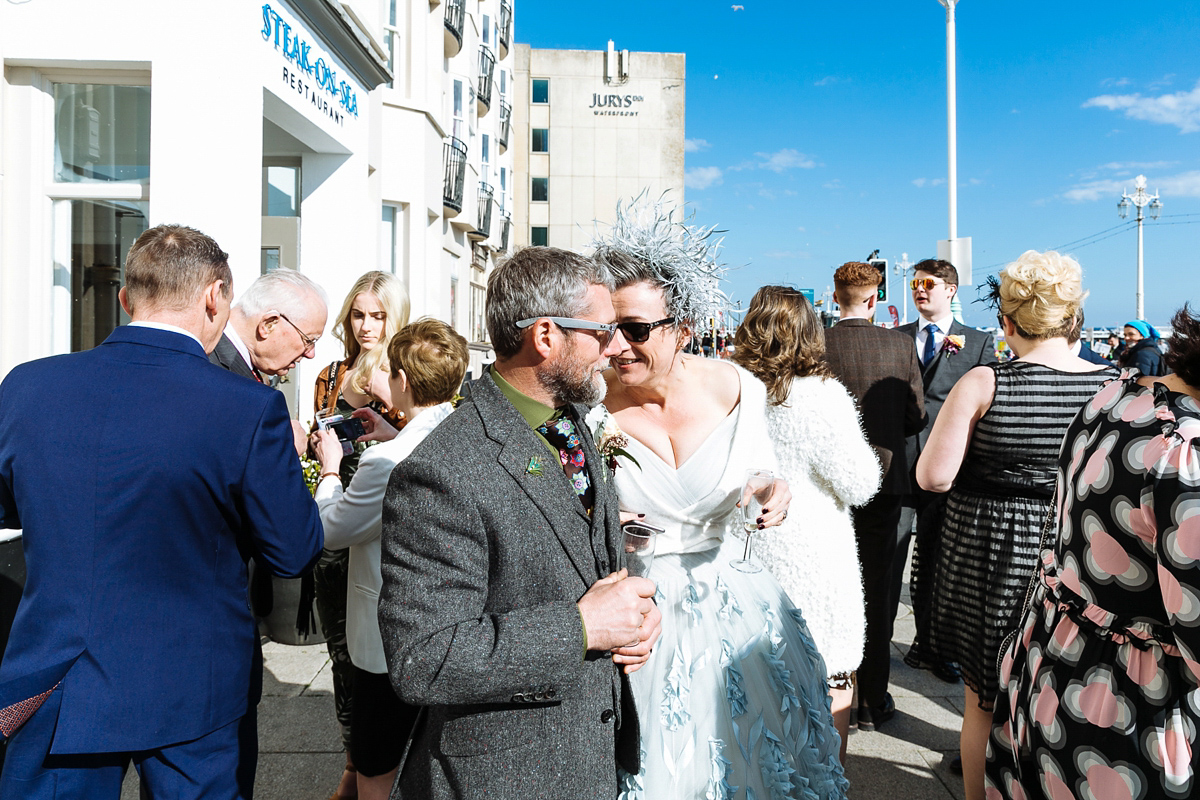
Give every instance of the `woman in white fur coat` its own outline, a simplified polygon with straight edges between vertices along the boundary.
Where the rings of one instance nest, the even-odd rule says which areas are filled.
[[[865,623],[861,573],[849,508],[865,504],[877,491],[880,480],[879,464],[863,433],[854,399],[833,375],[824,361],[824,336],[820,321],[806,297],[790,287],[766,286],[757,291],[736,336],[735,360],[762,380],[768,388],[768,430],[776,450],[781,476],[787,480],[793,492],[789,518],[779,527],[756,533],[755,553],[772,572],[803,615],[827,667],[834,719],[842,738],[841,758],[844,763],[853,690],[851,676],[862,659]]]

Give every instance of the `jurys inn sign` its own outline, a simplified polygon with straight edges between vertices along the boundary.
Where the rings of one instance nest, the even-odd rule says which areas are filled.
[[[595,115],[626,116],[637,116],[639,112],[635,110],[631,110],[634,105],[642,103],[644,98],[638,95],[631,95],[605,94],[593,93],[592,102],[589,107]]]

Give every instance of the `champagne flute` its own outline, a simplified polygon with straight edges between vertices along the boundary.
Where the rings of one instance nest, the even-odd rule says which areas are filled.
[[[650,569],[655,550],[656,534],[664,532],[662,528],[640,521],[629,521],[622,526],[625,566],[630,576],[641,577],[646,577]]]
[[[763,505],[771,495],[774,485],[774,474],[768,470],[752,469],[747,471],[742,494],[742,504],[741,511],[746,539],[743,557],[730,562],[731,567],[746,573],[757,573],[763,569],[760,565],[750,560],[753,533],[758,530],[758,519],[762,513]]]

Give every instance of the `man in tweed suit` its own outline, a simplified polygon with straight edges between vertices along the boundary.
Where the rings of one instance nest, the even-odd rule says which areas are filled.
[[[826,331],[826,358],[834,374],[858,400],[865,432],[885,472],[880,490],[870,502],[852,512],[863,577],[866,614],[866,634],[862,662],[857,671],[859,694],[859,728],[870,731],[893,715],[895,707],[888,690],[893,625],[899,603],[900,585],[892,580],[897,549],[897,530],[903,498],[911,491],[905,439],[923,429],[926,419],[921,375],[911,340],[903,334],[873,325],[881,276],[876,269],[862,262],[847,262],[834,273],[835,295],[841,318],[837,325]]]
[[[897,329],[915,341],[915,349],[921,364],[925,406],[929,419],[928,427],[909,439],[907,447],[909,469],[914,469],[945,399],[959,379],[975,366],[995,362],[995,343],[992,335],[957,322],[952,316],[951,303],[958,290],[958,273],[953,265],[944,260],[927,259],[915,264],[912,295],[921,319]],[[945,495],[922,491],[913,479],[913,493],[907,500],[900,521],[900,543],[897,571],[902,572],[914,515],[917,520],[910,589],[916,625],[916,636],[904,661],[912,667],[929,669],[941,679],[956,683],[960,677],[956,666],[931,660],[924,651],[928,633],[929,613],[928,598],[940,546],[941,512]]]
[[[606,388],[600,372],[624,346],[611,301],[611,278],[603,268],[570,252],[530,246],[496,269],[489,281],[486,315],[497,361],[471,388],[470,397],[393,471],[384,502],[379,617],[392,685],[404,701],[425,707],[392,793],[392,798],[613,798],[618,792],[617,766],[638,772],[638,723],[625,675],[643,664],[658,636],[661,617],[653,602],[654,583],[625,574],[617,500],[607,467],[582,423],[587,407],[601,402]],[[577,426],[574,439],[551,445],[565,420]]]

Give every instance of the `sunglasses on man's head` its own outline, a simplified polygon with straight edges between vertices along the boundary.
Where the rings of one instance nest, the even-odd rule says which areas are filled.
[[[945,284],[945,281],[932,278],[913,278],[910,282],[911,289],[915,291],[919,288],[930,292],[936,286]]]

